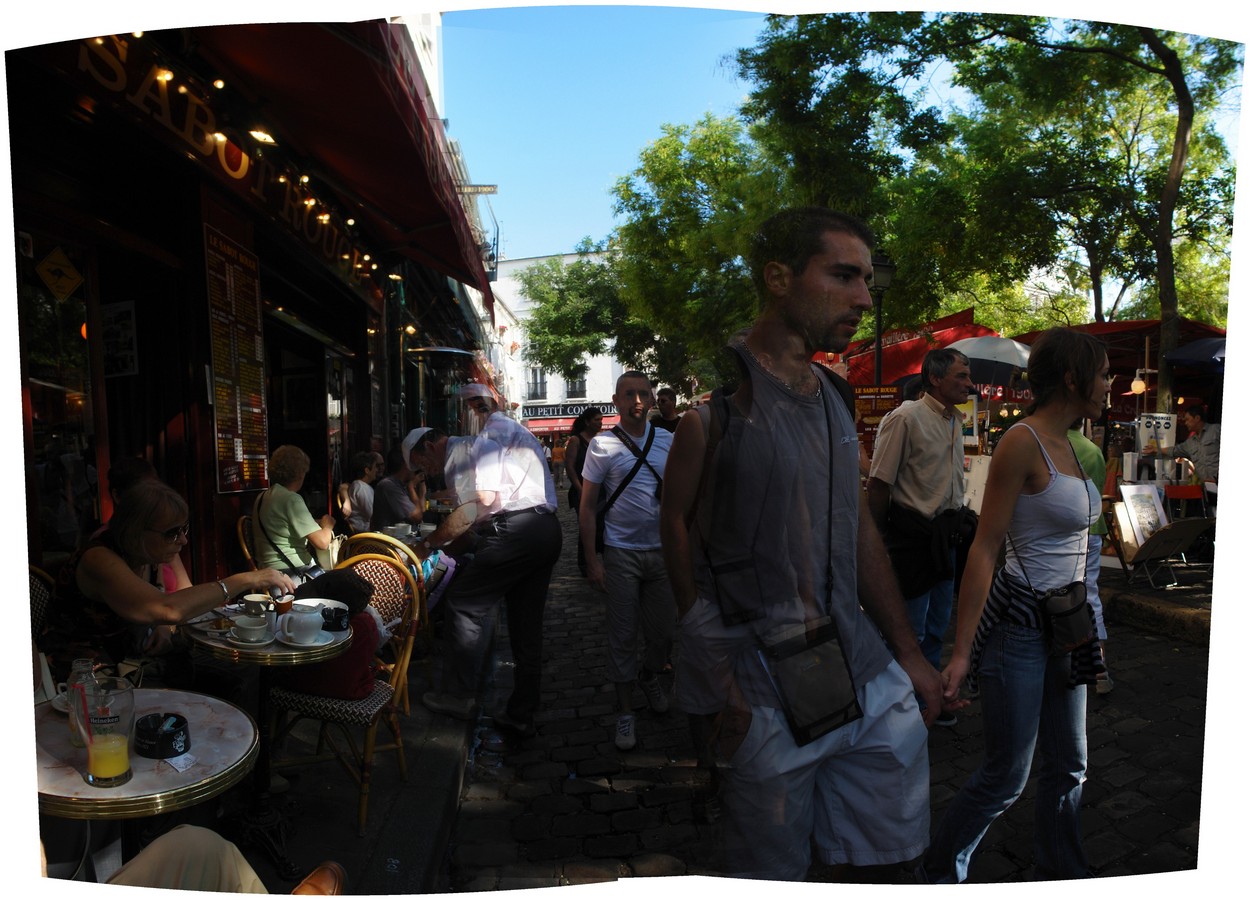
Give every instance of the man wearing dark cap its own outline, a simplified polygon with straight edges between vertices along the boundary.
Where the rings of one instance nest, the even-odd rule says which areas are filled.
[[[418,552],[427,553],[471,529],[476,537],[473,561],[457,574],[444,601],[448,646],[443,668],[442,690],[427,692],[422,700],[429,709],[459,718],[473,718],[476,707],[475,696],[487,644],[489,620],[501,600],[506,604],[508,632],[515,665],[514,688],[504,713],[495,715],[496,723],[522,734],[531,734],[540,696],[543,611],[552,570],[560,554],[562,535],[555,511],[558,506],[554,483],[538,440],[520,424],[501,413],[494,395],[486,385],[468,384],[459,392],[471,415],[476,416],[482,428],[471,443],[430,430],[416,437],[408,465],[445,473],[447,485],[455,490],[460,506],[423,543]]]

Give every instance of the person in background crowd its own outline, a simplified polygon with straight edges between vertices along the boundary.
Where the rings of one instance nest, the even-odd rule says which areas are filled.
[[[495,397],[485,385],[471,384],[461,387],[461,396],[482,427],[468,449],[463,472],[457,459],[449,468],[448,436],[421,428],[410,451],[414,463],[429,471],[443,471],[448,483],[455,485],[463,514],[453,511],[420,546],[423,556],[473,530],[477,539],[472,562],[456,574],[443,601],[447,643],[440,690],[425,693],[422,703],[431,710],[467,720],[474,716],[476,692],[489,632],[487,621],[504,602],[514,666],[514,688],[504,711],[493,716],[498,725],[522,735],[535,734],[534,718],[541,700],[543,616],[551,574],[561,550],[561,527],[555,515],[558,502],[553,480],[535,435],[499,411]]]
[[[955,646],[943,676],[946,702],[956,703],[962,684],[979,691],[985,732],[985,759],[949,805],[918,870],[923,881],[955,884],[967,880],[970,861],[988,829],[1023,793],[1040,740],[1041,769],[1037,781],[1033,843],[1038,880],[1081,878],[1090,874],[1081,836],[1080,807],[1087,768],[1086,685],[1094,682],[1102,663],[1096,640],[1063,655],[1050,655],[1039,595],[1084,579],[1089,528],[1101,512],[1101,492],[1082,470],[1067,434],[1073,420],[1101,417],[1110,387],[1107,352],[1100,340],[1081,332],[1057,327],[1045,332],[1032,346],[1026,370],[1033,399],[1023,419],[1004,433],[991,459],[980,519],[958,596]],[[995,573],[995,565],[1006,540],[1006,564]]]
[[[274,450],[269,463],[270,488],[257,497],[253,510],[254,539],[258,564],[263,568],[277,568],[302,580],[304,571],[316,563],[312,549],[327,550],[334,535],[334,517],[327,513],[319,519],[314,519],[299,491],[309,470],[311,460],[303,450],[293,445],[283,445]]]
[[[95,537],[62,568],[51,602],[48,622],[38,642],[58,682],[65,679],[75,658],[92,657],[109,666],[144,650],[133,643],[131,625],[153,626],[178,624],[220,606],[237,595],[277,587],[288,593],[294,589],[293,579],[271,567],[234,574],[220,580],[192,586],[178,555],[189,539],[188,504],[174,490],[159,480],[146,478],[128,488],[103,533]],[[171,565],[178,573],[178,589],[166,593],[157,573],[161,565]]]
[[[386,475],[374,484],[374,498],[369,530],[375,532],[383,532],[390,526],[402,523],[417,525],[423,520],[426,504],[426,472],[420,469],[414,471],[409,461],[411,450],[421,429],[413,429],[400,443],[392,446],[386,458]]]
[[[1106,647],[1107,633],[1099,589],[1103,536],[1108,533],[1108,526],[1100,503],[1098,519],[1090,525],[1087,550],[1085,577],[1088,601],[1094,613],[1096,630],[1102,652],[1103,670],[1097,674],[1096,693],[1105,695],[1113,689],[1114,684],[1106,664]],[[1102,452],[1082,431],[1085,419],[1074,422],[1067,435],[1083,471],[1099,492],[1104,494],[1107,475],[1107,462]]]
[[[646,417],[651,405],[651,383],[642,372],[629,371],[619,376],[613,398],[621,424],[596,436],[590,443],[583,472],[583,489],[579,519],[583,543],[594,540],[595,518],[600,499],[615,498],[605,517],[603,561],[593,552],[587,554],[588,580],[594,588],[606,591],[607,673],[615,689],[618,713],[614,740],[618,749],[629,750],[636,745],[633,685],[637,681],[652,711],[663,715],[669,708],[669,700],[659,677],[670,655],[676,616],[672,592],[662,556],[659,529],[659,508],[665,463],[673,437]],[[640,672],[638,638],[642,634],[642,663]]]
[[[566,448],[566,439],[558,436],[555,440],[555,445],[552,451],[552,473],[557,489],[562,488],[565,474]]]
[[[568,495],[569,507],[576,511],[580,509],[580,499],[582,488],[582,473],[586,451],[592,438],[601,431],[603,416],[599,409],[587,408],[575,419],[572,428],[572,434],[567,442],[565,464],[570,484]],[[579,530],[579,535],[577,551],[577,564],[582,577],[587,576],[586,554]],[[592,552],[598,551],[599,547],[591,547]]]
[[[1186,439],[1175,446],[1164,450],[1163,455],[1173,458],[1185,458],[1192,462],[1198,481],[1218,483],[1220,437],[1220,426],[1207,421],[1207,410],[1201,405],[1190,406],[1186,405],[1180,415],[1181,422],[1185,425],[1188,435]],[[1143,449],[1143,456],[1153,456],[1158,452],[1152,444]]]
[[[956,407],[966,401],[971,382],[968,357],[956,350],[938,349],[927,352],[922,367],[923,394],[916,402],[904,404],[884,418],[877,433],[867,489],[868,506],[887,546],[906,603],[909,619],[927,661],[940,670],[943,641],[952,611],[956,554],[964,497],[962,414]],[[954,726],[955,714],[943,711],[935,720],[935,725]]]
[[[673,388],[665,387],[659,389],[656,395],[656,407],[659,414],[651,418],[651,423],[654,427],[661,428],[670,433],[674,433],[681,416],[676,412],[676,394]]]
[[[374,499],[374,483],[382,477],[385,461],[379,452],[371,451],[361,451],[353,456],[352,463],[353,480],[348,487],[347,500],[343,507],[347,514],[347,521],[352,533],[366,532],[370,530]]]

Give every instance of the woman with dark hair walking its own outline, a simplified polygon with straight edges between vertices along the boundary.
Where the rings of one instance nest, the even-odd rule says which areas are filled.
[[[1093,683],[1102,664],[1090,614],[1076,583],[1083,587],[1088,529],[1101,512],[1100,490],[1087,479],[1066,436],[1075,419],[1100,417],[1110,385],[1107,352],[1100,341],[1084,333],[1056,327],[1044,333],[1031,348],[1027,378],[1034,397],[1027,416],[1004,435],[992,456],[979,524],[959,590],[954,651],[943,675],[945,699],[957,707],[960,686],[965,680],[979,692],[984,712],[985,759],[948,807],[920,868],[922,879],[936,883],[964,882],[971,859],[988,828],[1023,793],[1036,747],[1041,750],[1034,831],[1036,875],[1041,880],[1088,876],[1078,816],[1087,764],[1085,685]],[[1066,645],[1052,639],[1061,629],[1047,618],[1044,595],[1056,589],[1080,598],[1078,636]],[[1006,564],[995,573],[994,567],[1005,540]]]
[[[570,507],[576,512],[579,508],[582,485],[582,473],[586,452],[590,442],[601,430],[603,415],[599,409],[587,408],[575,420],[572,427],[572,434],[565,447],[565,465],[570,483],[568,494]],[[578,569],[584,578],[587,574],[587,568],[585,552],[579,535],[577,550]]]

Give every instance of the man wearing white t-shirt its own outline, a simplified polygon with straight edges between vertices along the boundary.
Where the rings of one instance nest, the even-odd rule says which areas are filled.
[[[602,497],[610,505],[605,516],[603,560],[593,553],[587,553],[587,578],[594,587],[607,592],[608,675],[615,685],[619,712],[615,740],[618,749],[631,750],[636,744],[632,691],[636,678],[653,712],[665,713],[670,704],[658,677],[670,654],[676,619],[675,603],[661,551],[659,512],[663,474],[673,435],[648,423],[647,415],[654,402],[650,382],[642,372],[629,371],[619,377],[613,399],[621,424],[592,438],[585,459],[579,517],[583,546],[594,548],[596,514]],[[638,632],[643,636],[642,667],[639,673]]]

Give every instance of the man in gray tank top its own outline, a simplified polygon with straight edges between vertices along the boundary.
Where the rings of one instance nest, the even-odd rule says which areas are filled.
[[[748,331],[730,344],[745,376],[734,394],[681,417],[668,460],[661,514],[663,551],[678,610],[681,648],[676,679],[676,703],[691,716],[702,760],[715,761],[725,808],[723,870],[727,875],[774,880],[802,880],[808,871],[813,843],[822,864],[884,867],[917,858],[928,843],[929,796],[926,724],[942,709],[940,675],[921,655],[882,542],[858,488],[858,442],[840,382],[810,361],[815,351],[844,350],[871,304],[871,232],[856,219],[821,208],[784,211],[765,222],[754,237],[750,263],[763,310]],[[845,685],[836,698],[827,684]],[[928,706],[922,716],[916,695]]]

